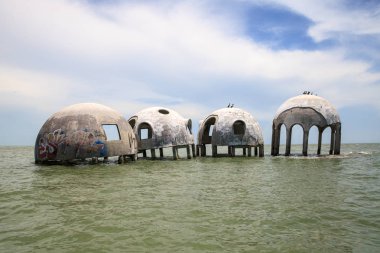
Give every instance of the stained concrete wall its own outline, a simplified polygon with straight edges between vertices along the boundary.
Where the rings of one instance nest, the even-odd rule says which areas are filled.
[[[213,112],[200,123],[198,134],[198,149],[201,149],[201,155],[205,155],[205,144],[212,144],[213,148],[213,156],[217,156],[217,146],[229,146],[229,155],[234,155],[234,148],[249,148],[248,152],[250,153],[250,147],[260,147],[260,156],[263,156],[263,146],[264,144],[261,127],[254,117],[250,113],[238,108],[223,108]],[[213,126],[211,136],[210,133],[210,127]]]
[[[137,152],[137,141],[132,129],[128,123],[122,115],[116,111],[103,105],[92,103],[83,103],[70,106],[54,114],[46,121],[37,135],[35,147],[35,162],[62,161],[71,161],[80,159],[119,156],[129,156],[133,159]],[[108,140],[104,129],[104,125],[110,125],[114,127],[119,134],[119,140]]]

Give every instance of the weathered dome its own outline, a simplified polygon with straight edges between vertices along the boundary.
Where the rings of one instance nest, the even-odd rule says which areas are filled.
[[[340,122],[340,118],[336,109],[330,102],[323,98],[315,95],[307,95],[301,95],[293,97],[284,102],[279,108],[276,113],[274,119],[277,119],[280,114],[290,109],[295,108],[310,108],[321,114],[326,120],[327,126],[335,123]]]
[[[35,146],[35,158],[36,162],[52,161],[63,161],[99,157],[124,156],[134,156],[137,152],[137,141],[130,126],[120,113],[106,106],[93,103],[82,103],[69,106],[54,114],[45,122],[38,134]]]
[[[192,123],[191,119],[186,119],[173,110],[161,107],[151,107],[140,111],[133,116],[128,120],[133,129],[134,132],[138,138],[138,146],[139,150],[153,149],[185,145],[189,145],[194,143],[194,139],[192,135]]]
[[[209,144],[220,146],[245,145],[255,146],[264,144],[261,127],[254,117],[250,113],[238,108],[222,108],[214,112],[201,122],[198,134],[198,144]],[[210,130],[210,125],[214,125],[211,131]]]
[[[303,94],[289,99],[280,106],[273,120],[272,131],[272,148],[271,155],[279,155],[281,127],[284,125],[286,129],[286,144],[285,155],[290,155],[292,132],[293,125],[300,125],[302,128],[304,133],[303,138],[303,155],[307,155],[308,151],[308,141],[310,129],[315,125],[318,129],[319,133],[317,154],[321,154],[321,143],[323,131],[330,126],[331,130],[331,142],[329,154],[340,154],[341,130],[341,125],[340,118],[336,110],[332,104],[325,99],[315,95],[309,94]]]

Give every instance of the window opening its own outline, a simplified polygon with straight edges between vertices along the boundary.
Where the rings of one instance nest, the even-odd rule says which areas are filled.
[[[139,126],[139,131],[138,131],[140,139],[141,140],[151,139],[152,137],[152,130],[151,126],[147,123],[141,123]]]
[[[140,138],[141,140],[148,139],[148,131],[149,133],[148,129],[140,129]]]
[[[164,109],[160,109],[159,112],[159,113],[164,114],[169,114],[169,111],[168,111]]]
[[[209,128],[209,136],[212,136],[213,131],[214,127],[214,125],[210,125]]]
[[[192,123],[191,119],[189,119],[186,126],[190,134],[192,134]]]
[[[235,135],[244,135],[245,133],[245,129],[246,127],[244,122],[239,120],[240,121],[235,121],[233,125],[233,130]]]
[[[135,126],[136,122],[136,118],[133,118],[129,120],[129,123],[132,128],[132,130]]]
[[[110,141],[115,140],[121,140],[119,130],[117,125],[115,124],[103,124],[102,127],[104,131],[106,136],[106,140]]]

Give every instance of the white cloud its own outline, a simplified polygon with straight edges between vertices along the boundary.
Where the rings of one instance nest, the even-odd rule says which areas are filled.
[[[233,27],[242,22],[223,18],[192,2],[173,4],[164,6],[143,4],[91,5],[75,1],[52,1],[44,0],[29,2],[13,0],[0,2],[0,22],[1,42],[0,54],[22,66],[20,71],[13,70],[4,59],[0,78],[3,83],[13,83],[14,91],[2,88],[1,93],[6,94],[17,91],[18,97],[31,98],[30,106],[41,107],[40,100],[47,100],[51,103],[57,103],[57,98],[49,98],[55,94],[60,95],[59,101],[75,101],[70,98],[77,90],[95,90],[87,94],[82,94],[83,99],[96,97],[98,101],[111,102],[117,106],[123,104],[123,98],[119,96],[117,100],[96,92],[106,85],[99,82],[92,82],[91,69],[100,70],[96,74],[114,82],[106,84],[114,90],[125,91],[124,99],[133,101],[124,105],[138,110],[137,105],[146,107],[150,103],[138,102],[140,98],[150,98],[160,100],[178,99],[183,102],[177,109],[190,114],[194,106],[186,96],[186,88],[201,89],[212,80],[222,79],[250,81],[254,87],[258,79],[267,81],[266,89],[294,95],[294,91],[312,89],[337,102],[339,107],[355,103],[366,103],[380,107],[380,102],[372,95],[380,93],[378,88],[372,84],[380,81],[380,73],[369,73],[370,64],[363,61],[345,59],[345,49],[320,51],[276,51],[257,43]],[[374,17],[368,16],[349,29],[350,14],[325,3],[278,0],[277,4],[282,4],[312,19],[317,24],[309,30],[314,39],[319,40],[329,37],[331,32],[339,31],[364,33],[368,32],[377,33]],[[182,87],[183,93],[174,98],[165,92],[172,87],[184,85],[176,81],[185,79],[190,80],[195,77],[200,81],[192,83],[192,87]],[[26,60],[32,63],[26,67],[23,58],[30,55],[22,55],[19,59],[15,59],[17,51],[26,52],[38,52]],[[73,63],[60,72],[57,66],[53,75],[48,71],[62,61]],[[205,98],[205,105],[199,105],[198,111],[206,111],[207,103]],[[47,58],[50,65],[45,67],[39,62]],[[114,69],[118,69],[118,79],[111,77]],[[358,11],[352,13],[361,17],[366,15]],[[6,99],[2,103],[12,103],[13,99]],[[163,85],[160,89],[155,88],[156,83]],[[32,67],[34,61],[39,67]],[[35,56],[42,53],[41,58]]]
[[[19,108],[25,108],[43,110],[50,110],[58,105],[62,105],[69,98],[70,90],[75,90],[79,92],[83,89],[83,85],[76,83],[72,80],[51,74],[47,73],[32,71],[0,65],[0,93],[2,97],[0,104],[2,106],[9,106]]]
[[[293,11],[298,13],[308,18],[314,22],[314,24],[309,30],[309,35],[318,42],[327,39],[334,38],[336,39],[343,34],[354,35],[369,35],[380,34],[380,14],[380,5],[374,6],[370,9],[367,8],[366,10],[349,8],[344,0],[332,1],[327,0],[313,1],[281,0],[273,0],[272,2],[285,6]]]

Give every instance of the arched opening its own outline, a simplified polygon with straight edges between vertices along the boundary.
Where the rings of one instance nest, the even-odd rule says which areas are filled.
[[[314,125],[314,126],[311,127],[309,131],[309,139],[308,144],[309,142],[308,149],[308,153],[311,154],[317,154],[318,152],[318,145],[319,131],[318,127]]]
[[[245,122],[241,121],[242,120],[238,120],[233,123],[233,131],[235,135],[244,135],[245,133],[246,127]]]
[[[190,135],[191,133],[192,135],[192,120],[190,119],[187,121],[186,128]]]
[[[286,140],[286,126],[283,124],[282,123],[279,127],[280,129],[279,148],[279,154],[285,154]]]
[[[128,121],[130,125],[132,128],[132,130],[135,126],[137,119],[137,117],[132,117],[134,118],[129,119],[129,121]]]
[[[153,131],[151,126],[150,125],[150,124],[143,122],[145,123],[141,123],[138,128],[138,134],[141,140],[151,139]]]
[[[304,131],[302,126],[298,124],[291,126],[291,153],[294,154],[302,154],[303,143],[303,139]]]
[[[322,139],[321,154],[329,154],[330,147],[331,135],[332,130],[330,126],[328,127],[326,127],[323,131]]]
[[[214,126],[216,121],[216,117],[209,117],[206,121],[203,126],[202,143],[203,144],[210,144],[212,139],[212,134],[214,130]]]

